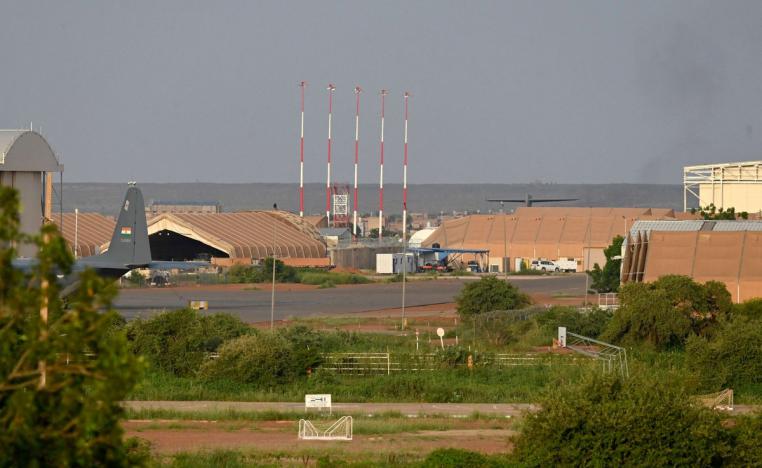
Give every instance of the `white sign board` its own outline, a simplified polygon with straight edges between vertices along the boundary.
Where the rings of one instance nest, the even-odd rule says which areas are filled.
[[[321,409],[326,408],[330,410],[331,408],[331,394],[305,394],[305,409],[312,408],[316,408]]]
[[[566,348],[566,327],[559,327],[558,330],[558,340],[559,346]]]

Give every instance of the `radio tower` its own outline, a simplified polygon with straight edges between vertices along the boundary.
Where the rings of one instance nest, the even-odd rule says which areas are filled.
[[[329,84],[327,88],[329,95],[328,129],[327,161],[327,174],[326,197],[326,211],[327,225],[331,227],[330,209],[331,211],[331,160],[332,138],[332,100],[335,87],[333,84]]]
[[[381,242],[383,234],[383,182],[384,178],[383,176],[384,154],[384,123],[385,101],[385,97],[389,92],[383,88],[380,93],[381,99],[381,120],[380,143],[380,174],[379,197],[379,204],[378,231],[379,243]]]
[[[300,217],[304,217],[304,105],[306,81],[301,81],[299,85],[301,89],[301,110],[300,133],[300,187],[299,191],[300,205]]]
[[[359,122],[360,100],[360,94],[363,90],[357,85],[354,90],[356,97],[356,107],[355,130],[355,150],[354,173],[354,182],[353,205],[353,237],[357,238],[357,221],[358,199],[358,174],[359,152]]]

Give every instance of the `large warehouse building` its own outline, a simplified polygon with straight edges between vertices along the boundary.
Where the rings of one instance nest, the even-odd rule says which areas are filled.
[[[328,266],[329,262],[325,244],[315,227],[297,216],[283,211],[254,211],[229,213],[167,213],[156,216],[148,220],[149,240],[153,259],[182,261],[203,258],[212,259],[215,264],[226,265],[237,263],[249,264],[273,255],[287,263],[296,266]],[[113,218],[91,213],[80,213],[76,216],[68,212],[64,217],[63,235],[73,250],[75,245],[78,256],[92,255],[106,251],[115,225]]]
[[[46,219],[51,219],[53,181],[54,173],[59,173],[63,171],[63,167],[58,161],[50,145],[39,133],[29,130],[0,130],[0,186],[15,188],[19,192],[21,208],[21,231],[28,233],[37,233]],[[32,245],[19,246],[19,252],[21,256],[30,257],[36,253],[36,248]]]
[[[446,221],[420,245],[424,247],[437,246],[450,249],[472,249],[489,250],[489,271],[519,271],[522,261],[527,263],[535,259],[560,260],[575,260],[578,271],[591,269],[594,264],[602,265],[606,262],[603,250],[610,245],[615,236],[624,234],[629,226],[639,219],[677,219],[673,210],[650,208],[593,208],[571,207],[520,207],[512,214],[473,215]]]
[[[639,221],[633,225],[625,242],[621,282],[651,282],[664,275],[675,274],[690,276],[698,282],[715,281],[723,282],[736,302],[762,296],[762,221],[712,221],[697,220],[672,222],[656,221]]]
[[[705,207],[712,204],[719,208],[734,208],[737,212],[762,213],[762,161],[749,161],[747,162],[719,163],[684,167],[683,183],[684,211],[692,207]]]

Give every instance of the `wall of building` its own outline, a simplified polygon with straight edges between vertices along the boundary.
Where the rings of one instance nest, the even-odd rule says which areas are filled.
[[[21,209],[20,218],[20,225],[22,232],[33,234],[37,233],[42,225],[43,217],[43,181],[41,172],[32,172],[0,171],[0,185],[16,189],[19,193]],[[36,248],[31,245],[23,245],[18,247],[20,256],[25,257],[30,257],[34,256],[36,252]]]
[[[712,203],[718,207],[728,208],[733,207],[737,212],[744,211],[751,213],[756,213],[762,211],[762,184],[748,183],[739,183],[735,182],[726,184],[702,184],[699,186],[700,206],[706,206]]]
[[[353,247],[329,249],[329,255],[331,264],[337,267],[344,268],[370,270],[376,271],[376,254],[381,253],[395,253],[400,252],[400,246],[380,246],[376,247],[366,246],[353,246]]]

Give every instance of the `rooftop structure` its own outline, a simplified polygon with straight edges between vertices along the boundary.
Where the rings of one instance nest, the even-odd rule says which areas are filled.
[[[713,204],[719,208],[734,208],[738,212],[745,211],[751,213],[762,211],[762,161],[748,161],[744,162],[721,163],[689,166],[684,167],[683,184],[683,208],[686,212],[689,208],[689,201],[697,203],[700,208]]]

